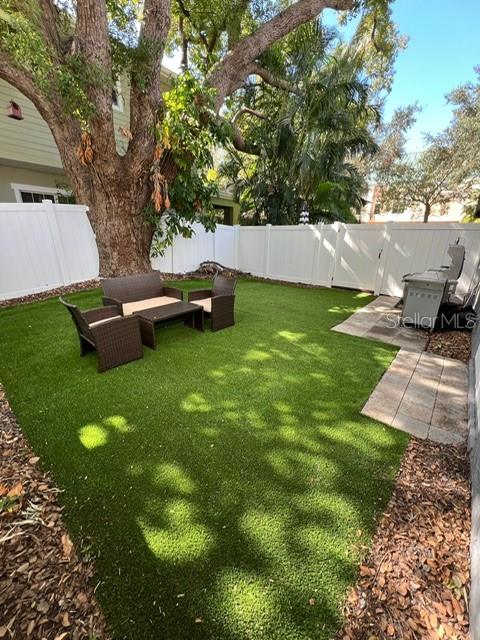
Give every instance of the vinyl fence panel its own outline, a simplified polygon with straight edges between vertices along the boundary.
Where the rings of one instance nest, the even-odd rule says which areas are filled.
[[[214,255],[213,259],[217,262],[226,267],[232,268],[236,268],[236,227],[225,225],[217,225],[214,235]]]
[[[268,261],[268,250],[267,243],[268,237],[266,231],[266,227],[237,227],[238,238],[237,243],[237,251],[238,257],[237,262],[239,270],[261,276],[265,276],[267,272],[266,265]]]
[[[435,268],[450,262],[447,252],[448,246],[459,238],[461,243],[465,245],[466,251],[465,263],[458,291],[465,293],[468,289],[478,263],[480,248],[480,227],[474,224],[463,225],[452,223],[405,224],[397,223],[389,223],[390,231],[390,239],[386,249],[386,258],[380,293],[397,296],[401,295],[403,289],[402,278],[404,274],[412,272],[420,272],[430,268]]]
[[[0,204],[0,300],[26,295],[77,282],[88,280],[98,276],[98,255],[93,232],[89,223],[85,207],[77,205],[55,205],[48,201],[37,204]]]
[[[265,229],[269,237],[268,243],[269,247],[268,264],[268,278],[296,282],[311,283],[314,275],[314,253],[317,247],[318,241],[317,235],[319,231],[314,227],[309,225],[296,227],[286,226],[270,226]]]
[[[95,237],[87,217],[86,208],[80,205],[50,205],[56,218],[64,259],[66,263],[66,278],[69,283],[79,282],[97,277],[99,272],[99,260]]]

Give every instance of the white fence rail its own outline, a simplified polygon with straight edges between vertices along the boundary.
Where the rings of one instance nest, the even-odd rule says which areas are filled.
[[[402,290],[402,275],[408,272],[419,271],[447,263],[447,246],[458,237],[466,247],[466,262],[458,291],[467,291],[480,257],[480,225],[448,223],[397,223],[354,225],[335,223],[304,226],[235,227],[218,225],[215,233],[206,232],[200,224],[194,225],[195,232],[191,240],[177,237],[164,256],[153,259],[154,268],[167,272],[179,273],[194,270],[203,260],[214,260],[226,266],[273,279],[327,286],[336,286],[373,291],[377,294],[400,295]],[[41,204],[0,204],[0,299],[7,299],[90,279],[98,276],[98,256],[94,236],[88,220],[85,207],[77,205],[58,205],[45,201]]]

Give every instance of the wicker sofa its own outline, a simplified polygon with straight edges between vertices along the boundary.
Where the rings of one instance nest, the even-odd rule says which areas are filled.
[[[78,307],[59,297],[60,302],[68,309],[76,328],[80,342],[80,354],[83,358],[86,353],[96,350],[97,354],[97,371],[102,372],[137,359],[143,358],[143,350],[141,338],[139,319],[134,316],[126,318],[119,315],[117,306],[108,306],[81,312]]]
[[[188,292],[188,301],[196,304],[202,306],[206,315],[211,317],[211,330],[214,331],[235,325],[234,316],[235,294],[237,279],[227,277],[220,275],[216,275],[214,279],[212,289],[196,290]]]
[[[155,271],[147,273],[129,276],[101,279],[104,294],[103,299],[104,305],[114,305],[121,316],[131,316],[134,312],[177,302],[183,298],[182,290],[176,288],[164,286],[159,273]]]

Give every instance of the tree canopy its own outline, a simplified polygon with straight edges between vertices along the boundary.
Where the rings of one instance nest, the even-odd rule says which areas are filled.
[[[89,205],[89,213],[99,246],[101,271],[110,273],[148,268],[152,235],[162,233],[167,243],[176,232],[189,233],[191,221],[198,219],[211,227],[213,218],[209,202],[216,185],[211,178],[212,147],[230,142],[244,152],[259,142],[244,137],[251,132],[234,120],[233,106],[247,105],[253,83],[263,85],[262,93],[279,91],[287,102],[296,99],[290,81],[296,75],[292,56],[282,55],[282,42],[329,8],[339,11],[345,21],[355,15],[357,22],[354,56],[360,71],[353,81],[362,83],[368,75],[370,88],[380,96],[382,86],[388,91],[393,61],[401,40],[391,20],[388,0],[222,0],[75,0],[3,0],[0,12],[0,77],[16,87],[33,102],[52,131],[65,169],[78,201]],[[125,149],[117,151],[111,93],[119,76],[126,79],[131,125],[123,130]],[[161,93],[162,61],[165,53],[179,47],[183,54],[183,72],[166,95]],[[277,97],[272,101],[279,106],[283,98]]]
[[[478,141],[480,137],[480,95],[479,73],[477,69],[477,81],[465,84],[460,86],[447,95],[447,101],[454,106],[451,123],[438,135],[425,134],[425,150],[416,154],[405,154],[403,129],[411,123],[416,109],[411,107],[404,112],[399,112],[401,126],[397,133],[393,129],[393,136],[386,136],[387,144],[381,144],[381,151],[372,170],[372,177],[382,185],[382,204],[387,207],[399,201],[407,205],[419,205],[424,207],[424,221],[427,222],[433,206],[445,204],[454,201],[467,201],[479,195],[480,163],[478,151]]]

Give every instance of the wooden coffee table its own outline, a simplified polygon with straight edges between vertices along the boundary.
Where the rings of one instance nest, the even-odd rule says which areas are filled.
[[[202,306],[186,302],[180,301],[178,302],[151,308],[133,313],[139,318],[141,334],[143,344],[155,349],[155,329],[157,325],[176,319],[183,319],[185,325],[200,331],[204,331],[204,315]]]

